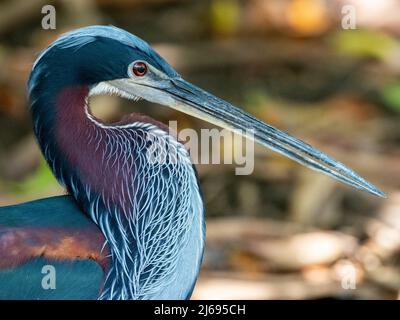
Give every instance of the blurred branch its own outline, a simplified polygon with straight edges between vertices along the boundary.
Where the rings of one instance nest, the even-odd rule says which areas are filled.
[[[270,299],[274,300],[285,299],[302,299],[335,298],[374,299],[380,299],[384,298],[389,299],[394,297],[383,290],[369,283],[359,285],[356,290],[347,290],[341,287],[340,283],[329,277],[331,273],[325,269],[326,273],[318,279],[313,281],[305,281],[304,277],[300,274],[288,275],[268,275],[260,279],[250,278],[238,273],[203,273],[200,277],[193,293],[193,299],[227,300],[252,299]]]
[[[195,292],[195,299],[213,298],[232,299],[301,299],[331,297],[352,297],[357,299],[376,298],[394,298],[400,288],[399,266],[390,262],[400,248],[400,242],[398,238],[381,239],[383,232],[388,232],[388,227],[380,224],[376,225],[376,221],[364,217],[363,225],[373,224],[375,229],[363,243],[357,238],[342,232],[322,231],[285,222],[278,222],[268,219],[231,219],[208,220],[207,227],[207,246],[203,272]],[[345,287],[348,279],[355,282],[353,288]],[[390,241],[390,252],[381,245],[388,246]],[[230,270],[223,273],[210,270]],[[380,255],[386,250],[385,256]]]

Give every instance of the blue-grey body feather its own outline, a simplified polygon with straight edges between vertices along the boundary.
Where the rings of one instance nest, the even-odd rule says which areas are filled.
[[[81,210],[71,196],[65,195],[67,196],[59,196],[42,199],[19,204],[0,207],[0,226],[15,227],[83,227],[93,225],[93,223]]]
[[[0,269],[0,299],[69,299],[96,299],[104,279],[104,273],[99,264],[92,260],[83,259],[72,261],[56,261],[41,257],[37,257],[18,266],[6,269]],[[0,207],[0,226],[16,228],[36,227],[51,228],[82,228],[86,226],[92,226],[93,222],[78,208],[71,196],[59,196],[11,206]],[[46,274],[42,273],[43,267],[50,265],[55,268],[55,289],[50,288],[44,289],[42,285],[42,281]]]
[[[57,261],[46,259],[41,257],[37,257],[22,265],[13,268],[0,270],[0,300],[92,300],[97,299],[104,276],[102,269],[97,263],[91,260]],[[47,288],[41,284],[47,273],[42,270],[46,270],[47,266],[54,267],[55,273],[55,288]]]

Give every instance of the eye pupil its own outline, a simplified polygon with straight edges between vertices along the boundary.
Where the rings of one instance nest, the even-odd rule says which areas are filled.
[[[136,62],[133,66],[133,73],[137,76],[144,76],[147,72],[147,65],[143,62]]]

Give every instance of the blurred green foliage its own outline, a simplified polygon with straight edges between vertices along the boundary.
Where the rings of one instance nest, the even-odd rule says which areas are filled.
[[[240,5],[238,0],[213,0],[210,9],[210,13],[211,25],[213,32],[222,35],[228,35],[233,33],[237,30],[240,19]]]
[[[59,184],[53,175],[43,157],[41,157],[40,163],[37,169],[29,176],[21,182],[14,182],[9,185],[9,189],[18,196],[46,194],[48,191],[55,190],[59,190],[60,188]]]
[[[335,34],[333,38],[333,45],[339,52],[350,55],[375,58],[383,60],[387,57],[388,53],[395,49],[398,44],[394,38],[387,34],[381,32],[361,29],[359,30],[344,30]]]
[[[388,107],[395,111],[400,112],[400,81],[396,81],[388,84],[382,87],[381,92],[384,101]]]

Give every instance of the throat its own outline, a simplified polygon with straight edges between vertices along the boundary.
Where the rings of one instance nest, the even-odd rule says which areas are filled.
[[[91,117],[88,109],[87,100],[89,91],[87,87],[83,86],[64,89],[58,96],[56,102],[56,110],[54,122],[54,141],[57,149],[56,153],[60,155],[60,160],[59,167],[63,169],[62,175],[62,179],[71,193],[75,193],[73,180],[68,183],[69,177],[74,177],[93,191],[99,193],[104,192],[103,188],[106,184],[107,172],[104,172],[104,157],[107,147],[106,139],[108,139],[107,133],[103,127]],[[110,175],[107,179],[111,179]]]

